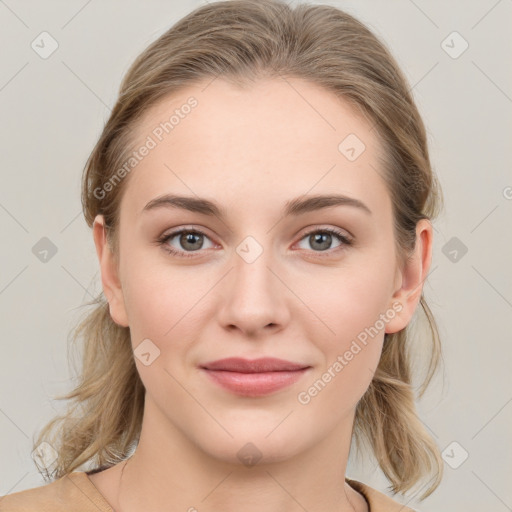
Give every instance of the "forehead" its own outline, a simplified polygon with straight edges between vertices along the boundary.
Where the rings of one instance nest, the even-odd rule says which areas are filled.
[[[128,208],[141,212],[147,202],[159,195],[169,192],[214,198],[217,202],[239,202],[242,197],[245,204],[274,200],[281,206],[284,201],[310,192],[317,194],[334,191],[358,197],[368,204],[381,201],[388,191],[377,171],[381,166],[377,156],[383,152],[378,137],[370,121],[348,103],[318,85],[295,78],[261,80],[242,89],[218,78],[186,88],[160,101],[145,113],[134,130],[135,150],[151,139],[151,148],[131,172],[129,183],[123,199]]]

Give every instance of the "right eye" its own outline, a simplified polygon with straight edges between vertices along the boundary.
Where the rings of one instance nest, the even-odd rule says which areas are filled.
[[[193,253],[198,251],[203,248],[203,241],[205,237],[209,240],[206,234],[199,230],[195,229],[180,229],[167,234],[159,238],[158,242],[167,252],[178,257],[197,257]],[[177,242],[183,249],[178,248],[167,243],[177,237]]]

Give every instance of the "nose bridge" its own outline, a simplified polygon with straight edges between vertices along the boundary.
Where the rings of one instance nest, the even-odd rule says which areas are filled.
[[[272,265],[273,255],[267,239],[261,243],[252,236],[247,236],[235,249],[236,254],[233,255],[234,273],[234,278],[232,292],[237,295],[239,300],[243,299],[246,304],[254,300],[258,301],[262,300],[267,302],[275,296],[275,283],[272,282],[275,278],[269,269]]]

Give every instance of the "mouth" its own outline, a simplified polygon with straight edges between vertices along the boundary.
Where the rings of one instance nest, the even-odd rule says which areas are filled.
[[[274,358],[262,358],[254,360],[249,360],[241,358],[228,358],[207,363],[199,367],[214,383],[225,389],[240,396],[255,397],[268,395],[291,385],[299,380],[312,366]]]

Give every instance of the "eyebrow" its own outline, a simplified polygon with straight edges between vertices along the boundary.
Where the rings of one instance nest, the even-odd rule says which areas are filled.
[[[368,206],[358,199],[343,195],[315,195],[313,196],[299,197],[285,202],[284,216],[294,216],[330,207],[341,206],[351,206],[359,209],[367,214],[372,215],[372,213]],[[204,198],[189,196],[181,196],[170,194],[166,194],[149,201],[143,209],[142,213],[160,208],[175,208],[182,209],[201,214],[211,216],[215,216],[221,219],[226,219],[226,211],[214,202]]]

